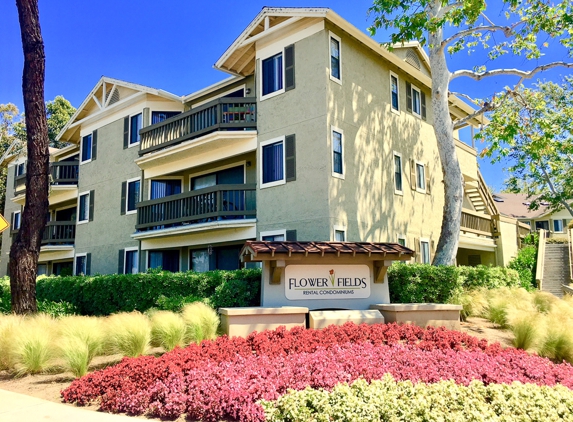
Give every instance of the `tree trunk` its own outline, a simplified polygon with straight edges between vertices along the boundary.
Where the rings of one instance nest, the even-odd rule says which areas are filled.
[[[27,163],[25,207],[23,211],[21,226],[10,251],[10,276],[12,311],[18,314],[37,312],[36,297],[36,287],[37,265],[43,232],[47,221],[49,178],[49,162],[48,132],[44,96],[45,61],[43,41],[40,28],[38,4],[38,0],[16,0],[18,10],[24,56],[23,92],[27,133]]]
[[[453,125],[449,110],[448,92],[449,88],[450,74],[447,65],[444,50],[440,47],[443,40],[443,32],[441,28],[429,34],[429,42],[430,48],[429,52],[430,66],[432,70],[432,104],[434,116],[433,125],[442,166],[445,199],[441,231],[432,265],[452,265],[455,261],[458,247],[463,199],[463,179],[457,155],[453,133]],[[442,1],[434,0],[434,4],[430,6],[429,16],[438,16]]]

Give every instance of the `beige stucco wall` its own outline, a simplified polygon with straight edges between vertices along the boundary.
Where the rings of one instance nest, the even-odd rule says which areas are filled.
[[[21,210],[21,206],[15,203],[11,200],[14,196],[14,187],[15,167],[13,163],[7,167],[6,191],[5,207],[3,213],[3,215],[10,225],[2,234],[2,248],[0,256],[0,276],[2,277],[8,274],[9,254],[12,241],[12,237],[10,233],[12,228],[11,216],[13,212]]]
[[[496,241],[497,245],[496,252],[498,265],[506,265],[516,256],[519,249],[516,228],[516,224],[515,220],[509,219],[504,217],[500,217],[500,221],[498,223],[498,229],[500,233],[500,237],[498,237]]]

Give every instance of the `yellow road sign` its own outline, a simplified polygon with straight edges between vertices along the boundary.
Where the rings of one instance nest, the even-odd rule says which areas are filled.
[[[9,224],[5,218],[0,214],[0,233],[7,229],[9,226]]]

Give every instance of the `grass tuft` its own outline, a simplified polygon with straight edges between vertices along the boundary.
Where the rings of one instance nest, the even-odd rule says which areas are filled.
[[[535,291],[533,294],[533,302],[539,312],[545,314],[549,312],[553,304],[554,304],[560,300],[557,297],[550,293],[541,291]]]
[[[219,328],[220,319],[215,310],[202,302],[195,302],[184,306],[182,313],[183,318],[187,327],[186,334],[188,341],[199,343],[203,340],[210,340],[216,338],[218,326]]]
[[[104,341],[104,337],[100,319],[92,317],[76,316],[69,316],[60,319],[61,343],[60,348],[67,368],[77,377],[83,376],[87,372],[89,365],[93,358],[103,350]]]
[[[14,353],[14,345],[16,336],[20,330],[19,328],[22,323],[23,319],[22,317],[11,314],[7,315],[0,315],[0,370],[4,370],[13,371],[15,366]]]
[[[163,347],[167,352],[178,346],[185,346],[186,330],[186,324],[180,315],[169,311],[157,311],[151,314],[151,344],[156,347]]]
[[[13,351],[14,361],[14,368],[17,376],[21,376],[27,374],[33,374],[47,371],[51,366],[51,361],[56,355],[53,338],[55,338],[57,329],[54,321],[50,316],[43,314],[38,315],[24,319],[20,326],[17,334],[14,338],[14,347]]]
[[[511,323],[509,327],[514,336],[513,342],[513,346],[519,349],[528,350],[534,348],[538,341],[539,331],[538,326],[537,315],[526,312],[521,312],[517,315],[514,315]]]
[[[538,352],[540,356],[546,357],[557,363],[565,361],[573,364],[573,334],[567,331],[564,327],[549,325],[545,338],[543,340]]]
[[[130,357],[136,357],[147,353],[149,349],[151,338],[151,328],[149,320],[146,316],[138,312],[133,312],[129,313],[120,313],[112,315],[105,322],[107,334],[106,341],[106,351],[113,353],[118,353]]]

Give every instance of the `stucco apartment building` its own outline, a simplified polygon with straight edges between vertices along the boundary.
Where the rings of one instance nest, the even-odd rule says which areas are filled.
[[[77,274],[129,273],[159,267],[172,271],[240,268],[239,251],[245,240],[305,240],[397,242],[416,250],[418,262],[431,262],[440,231],[443,203],[442,172],[432,125],[430,65],[422,48],[412,43],[389,51],[327,8],[264,8],[221,56],[215,67],[234,76],[185,97],[103,76],[58,136],[71,146],[51,152],[53,182],[50,195],[50,217],[40,256],[39,273],[60,274],[65,268]],[[514,219],[500,216],[477,168],[475,149],[458,141],[458,153],[464,176],[465,193],[458,263],[503,265],[515,254],[525,228]],[[3,234],[2,261],[7,264],[7,255],[25,198],[25,157],[13,156],[9,159],[8,193],[5,214],[11,216],[12,228]],[[470,105],[451,97],[451,115],[458,119],[472,112]],[[6,273],[7,265],[0,265],[0,273]]]

